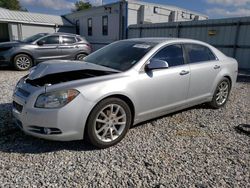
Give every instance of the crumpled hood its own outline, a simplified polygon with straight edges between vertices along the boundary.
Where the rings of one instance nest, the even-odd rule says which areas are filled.
[[[50,61],[46,61],[37,65],[37,66],[30,70],[30,74],[28,75],[28,79],[31,80],[33,80],[41,78],[47,75],[50,75],[58,73],[70,72],[74,71],[83,70],[93,70],[100,71],[115,72],[119,72],[117,70],[105,67],[90,63],[86,62],[73,61],[65,60],[52,60]]]

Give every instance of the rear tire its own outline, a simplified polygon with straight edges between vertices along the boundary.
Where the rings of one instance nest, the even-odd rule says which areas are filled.
[[[83,59],[88,55],[84,53],[81,53],[76,55],[76,60],[83,61]]]
[[[212,101],[209,103],[208,104],[213,108],[218,109],[224,106],[228,100],[231,88],[231,84],[229,79],[224,77],[219,83],[217,86],[215,91],[213,97]]]
[[[32,58],[29,56],[25,54],[19,54],[15,56],[14,59],[14,68],[19,71],[24,71],[28,70],[32,67],[33,63]]]
[[[122,100],[118,98],[107,98],[97,104],[92,111],[88,119],[85,132],[89,142],[96,147],[101,149],[109,147],[114,145],[120,142],[124,138],[130,127],[132,119],[131,111],[127,103]]]

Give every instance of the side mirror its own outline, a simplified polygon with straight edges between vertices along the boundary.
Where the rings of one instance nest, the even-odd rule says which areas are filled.
[[[44,40],[40,40],[36,43],[40,46],[44,45],[45,41]]]
[[[169,68],[169,66],[167,62],[163,60],[155,59],[151,59],[149,63],[150,64],[147,64],[145,68],[147,69],[145,70],[163,69]]]

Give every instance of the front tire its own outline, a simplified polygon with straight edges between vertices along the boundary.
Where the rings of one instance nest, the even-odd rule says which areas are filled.
[[[25,71],[30,69],[31,68],[33,64],[32,59],[31,57],[25,54],[19,54],[20,55],[16,55],[14,58],[14,66],[16,70],[21,71]]]
[[[124,138],[130,127],[132,118],[131,111],[127,103],[120,99],[116,98],[107,98],[102,101],[96,105],[90,114],[88,120],[86,129],[87,137],[91,144],[99,148],[106,148],[114,145],[121,141]]]
[[[229,80],[229,79],[224,77],[219,83],[217,86],[213,96],[213,98],[211,102],[208,104],[213,108],[218,109],[224,106],[228,100],[231,88],[231,84]]]

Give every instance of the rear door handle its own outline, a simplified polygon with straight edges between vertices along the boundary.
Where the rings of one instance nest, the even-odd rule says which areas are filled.
[[[219,65],[215,65],[214,68],[215,69],[219,69],[221,67]]]
[[[182,70],[180,73],[180,75],[184,75],[189,74],[189,71]]]

